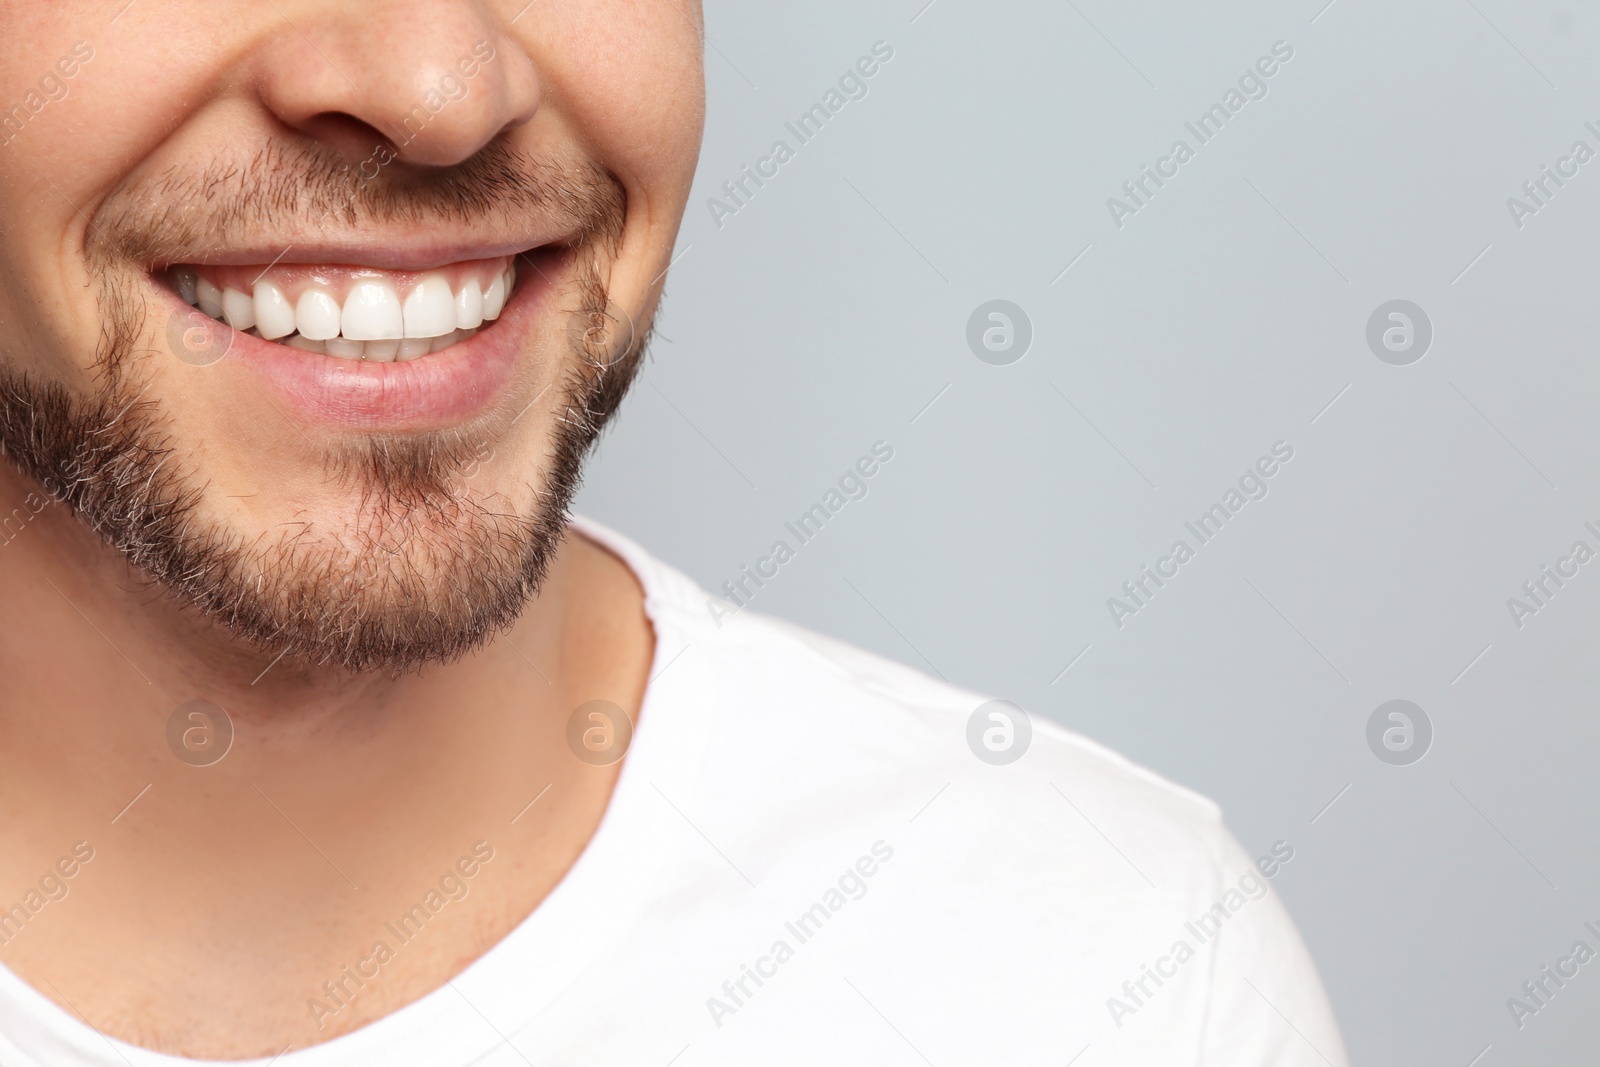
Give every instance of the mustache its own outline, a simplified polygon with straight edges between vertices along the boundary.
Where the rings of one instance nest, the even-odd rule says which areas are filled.
[[[344,234],[382,225],[431,230],[467,227],[486,233],[525,232],[532,217],[543,229],[571,235],[567,242],[614,255],[621,241],[627,206],[626,190],[614,174],[591,161],[535,157],[497,139],[458,165],[422,168],[399,160],[385,143],[365,160],[357,161],[319,142],[274,141],[247,155],[238,152],[209,160],[199,170],[177,167],[135,179],[114,191],[93,215],[84,242],[90,270],[100,276],[130,262],[158,269],[177,263],[204,263],[218,250],[252,244],[269,247],[330,230]]]

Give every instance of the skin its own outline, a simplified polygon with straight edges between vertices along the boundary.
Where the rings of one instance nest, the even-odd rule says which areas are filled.
[[[0,550],[0,907],[19,899],[80,840],[95,849],[68,887],[0,951],[0,960],[51,1000],[108,1035],[170,1053],[218,1060],[273,1055],[345,1034],[437,988],[523,921],[563,876],[599,824],[620,765],[594,767],[575,759],[565,743],[568,715],[585,700],[609,699],[637,719],[654,644],[635,579],[615,557],[573,534],[556,553],[543,586],[512,627],[458,661],[399,673],[278,662],[167,595],[66,508],[51,502]],[[85,396],[94,388],[101,317],[83,252],[85,230],[106,198],[131,179],[173,168],[189,172],[238,145],[317,142],[358,164],[453,62],[487,38],[496,49],[467,94],[396,151],[395,171],[456,166],[499,138],[532,158],[584,160],[611,172],[627,194],[626,225],[608,273],[611,300],[639,324],[652,315],[692,176],[704,116],[698,8],[669,0],[367,0],[361,4],[282,0],[266,5],[168,0],[107,4],[1,0],[0,101],[17,101],[80,39],[95,55],[0,154],[0,359]],[[200,369],[167,357],[141,364],[176,448],[202,485],[204,516],[248,537],[306,520],[337,528],[360,511],[359,489],[326,477],[324,450],[360,430],[308,424],[255,390],[231,363]],[[346,1008],[318,1020],[306,1005],[481,840],[494,848],[463,899],[449,904]],[[547,398],[511,427],[498,426],[473,485],[521,505],[562,411]],[[226,759],[200,768],[175,759],[165,735],[175,707],[199,697],[228,709],[236,735]],[[357,233],[330,222],[322,239],[415,247],[474,234],[471,226],[427,220]],[[533,324],[527,350],[543,358],[517,389],[559,378],[563,311],[554,305]],[[8,464],[0,464],[0,516],[33,511],[41,488]],[[158,350],[169,309],[151,288],[141,347]]]

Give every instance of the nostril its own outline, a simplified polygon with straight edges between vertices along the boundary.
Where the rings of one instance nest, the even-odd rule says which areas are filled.
[[[344,112],[326,111],[311,116],[299,123],[301,132],[344,155],[353,163],[370,157],[375,150],[386,149],[393,153],[393,138],[370,123]]]

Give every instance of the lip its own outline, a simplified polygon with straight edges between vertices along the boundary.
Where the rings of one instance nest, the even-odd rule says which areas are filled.
[[[216,367],[234,366],[255,377],[294,414],[313,425],[360,430],[417,431],[441,428],[476,416],[501,396],[513,379],[539,314],[551,306],[552,279],[569,260],[568,249],[547,248],[528,253],[530,260],[550,254],[536,269],[519,273],[518,284],[497,321],[470,338],[433,354],[402,362],[360,361],[310,352],[254,337],[207,318],[208,322],[229,335],[226,353]],[[185,320],[197,312],[167,287],[157,285]],[[355,258],[346,247],[339,258],[346,263]]]
[[[345,264],[384,270],[422,272],[466,261],[516,255],[569,247],[574,239],[573,234],[561,232],[543,236],[526,236],[512,240],[462,240],[396,243],[383,237],[341,239],[335,244],[318,237],[298,242],[239,246],[222,251],[209,251],[200,259],[151,264],[156,272],[183,262],[199,265],[242,266],[277,264],[314,265]]]

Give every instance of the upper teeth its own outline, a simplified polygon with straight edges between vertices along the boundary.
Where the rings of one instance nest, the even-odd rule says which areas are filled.
[[[341,305],[331,290],[314,282],[307,283],[294,301],[272,280],[258,279],[249,293],[230,287],[221,287],[189,268],[178,269],[175,287],[184,300],[234,328],[299,348],[347,358],[375,360],[406,360],[437,351],[475,332],[485,322],[498,318],[515,281],[514,267],[506,266],[484,287],[477,276],[467,277],[454,289],[444,273],[432,272],[420,276],[402,302],[394,286],[387,280],[362,278],[350,285]]]

